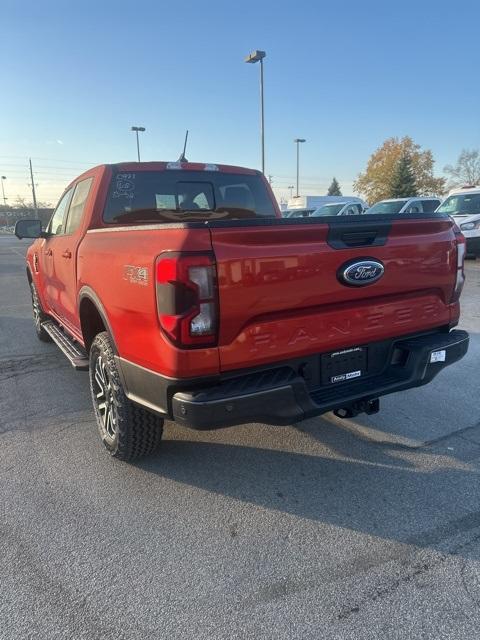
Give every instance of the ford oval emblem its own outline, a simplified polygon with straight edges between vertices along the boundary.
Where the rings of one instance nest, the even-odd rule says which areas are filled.
[[[378,260],[365,258],[365,259],[350,261],[341,266],[337,274],[340,281],[344,284],[352,286],[365,286],[373,283],[379,280],[384,275],[384,265]]]

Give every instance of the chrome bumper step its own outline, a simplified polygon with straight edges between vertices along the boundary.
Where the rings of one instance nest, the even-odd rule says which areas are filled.
[[[43,328],[57,345],[70,362],[75,369],[80,370],[89,370],[89,361],[88,356],[83,347],[71,338],[52,320],[48,320],[42,323]]]

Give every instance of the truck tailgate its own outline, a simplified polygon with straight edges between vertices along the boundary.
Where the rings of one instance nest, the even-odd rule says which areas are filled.
[[[252,226],[211,226],[210,231],[218,269],[220,316],[219,352],[221,369],[225,371],[298,357],[306,354],[327,352],[337,348],[365,344],[373,341],[407,334],[449,324],[459,307],[450,304],[455,282],[456,264],[455,238],[452,220],[445,218],[399,219],[389,223],[370,219],[354,224],[305,220],[291,224],[291,220],[275,221]],[[376,259],[383,263],[385,270],[382,278],[366,286],[346,286],[338,276],[338,269],[352,259]]]

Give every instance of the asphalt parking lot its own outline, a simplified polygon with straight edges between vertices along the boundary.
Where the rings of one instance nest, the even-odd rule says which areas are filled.
[[[477,638],[480,626],[480,261],[468,263],[461,327],[471,331],[470,353],[461,363],[441,373],[430,386],[387,397],[378,416],[341,421],[330,415],[287,427],[250,425],[213,432],[192,432],[167,423],[163,448],[157,456],[133,466],[117,462],[105,453],[96,434],[86,374],[74,371],[55,346],[38,342],[34,333],[23,260],[27,244],[9,236],[0,236],[0,636],[1,640],[38,639],[268,639]]]

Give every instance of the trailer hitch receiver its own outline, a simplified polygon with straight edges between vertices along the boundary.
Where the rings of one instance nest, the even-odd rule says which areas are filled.
[[[333,412],[335,416],[346,419],[355,417],[359,414],[364,413],[368,415],[378,413],[380,406],[380,402],[379,397],[375,399],[365,400],[358,400],[347,406],[336,409]]]

